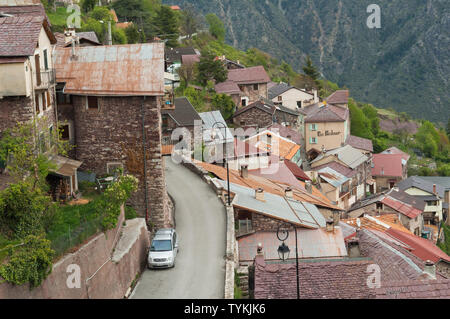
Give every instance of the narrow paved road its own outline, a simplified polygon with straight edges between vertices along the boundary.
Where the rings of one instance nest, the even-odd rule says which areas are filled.
[[[199,177],[181,165],[174,164],[169,157],[165,157],[167,189],[175,201],[176,209],[175,213],[176,223],[176,228],[180,241],[180,248],[175,268],[170,269],[152,270],[146,269],[130,298],[173,299],[180,299],[184,298],[195,299],[212,299],[224,297],[225,262],[224,258],[226,247],[226,215],[224,207],[210,187]]]

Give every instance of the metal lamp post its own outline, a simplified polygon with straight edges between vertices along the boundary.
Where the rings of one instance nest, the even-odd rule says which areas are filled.
[[[227,202],[229,207],[231,204],[230,192],[229,173],[228,155],[227,144],[226,146],[227,140],[227,127],[224,123],[220,122],[215,122],[212,126],[213,131],[216,125],[221,129],[222,128],[224,128],[225,134],[225,157],[224,159],[226,163],[227,177],[227,187],[228,197]]]
[[[280,226],[277,231],[277,235],[278,239],[283,243],[278,247],[278,254],[281,260],[285,261],[285,260],[289,258],[290,249],[289,248],[285,243],[289,235],[289,229],[284,228]],[[298,254],[298,246],[297,233],[297,229],[295,225],[293,225],[295,234],[295,241],[296,263],[296,271],[297,293],[297,299],[300,299],[299,282],[299,275]]]

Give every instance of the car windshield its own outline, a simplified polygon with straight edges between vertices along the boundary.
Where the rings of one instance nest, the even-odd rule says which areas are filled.
[[[172,249],[171,240],[153,240],[151,247],[151,251],[171,251]]]

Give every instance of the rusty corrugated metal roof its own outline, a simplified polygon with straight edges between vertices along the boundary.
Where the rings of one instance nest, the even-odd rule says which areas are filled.
[[[164,43],[147,43],[145,44],[138,44],[103,46],[74,47],[76,56],[72,56],[72,48],[58,48],[55,52],[55,64],[57,81],[66,83],[64,91],[69,94],[80,95],[121,96],[147,96],[164,95]]]

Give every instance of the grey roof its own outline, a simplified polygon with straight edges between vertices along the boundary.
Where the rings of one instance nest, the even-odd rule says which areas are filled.
[[[193,126],[195,120],[201,120],[201,118],[195,109],[186,97],[175,98],[175,109],[162,109],[160,114],[166,114],[170,116],[179,126]]]
[[[91,31],[87,32],[77,32],[76,35],[79,36],[80,40],[82,39],[86,39],[87,40],[95,43],[100,44],[100,42],[95,32]]]
[[[402,181],[401,181],[397,184],[398,188],[403,191],[413,187],[424,191],[430,193],[430,195],[433,194],[433,184],[436,184],[436,191],[438,195],[442,198],[444,198],[445,188],[440,185],[424,179],[422,177],[416,176],[412,176]]]
[[[358,209],[372,204],[378,202],[382,200],[385,196],[384,194],[375,194],[365,198],[367,199],[360,200],[353,204],[347,212],[350,212]]]
[[[184,47],[172,48],[166,47],[165,50],[165,58],[166,62],[172,63],[173,62],[181,62],[183,54],[184,55],[195,55],[199,53],[192,47]]]
[[[351,179],[347,177],[328,167],[324,167],[318,171],[320,177],[330,184],[336,188],[339,188],[341,185],[350,180]]]
[[[316,159],[311,162],[312,163],[316,162],[326,157],[330,156],[334,156],[336,155],[338,159],[349,167],[353,169],[357,167],[361,164],[369,159],[369,158],[360,151],[356,149],[349,145],[345,145],[345,146],[325,152],[324,154],[319,155]]]
[[[264,193],[264,201],[257,200],[255,197],[255,190],[232,183],[230,183],[230,191],[236,194],[232,203],[235,206],[253,211],[275,219],[281,220],[292,223],[296,225],[308,228],[318,228],[325,227],[326,222],[325,219],[316,206],[306,202],[302,202],[265,192]],[[226,188],[228,182],[217,179],[213,180]]]
[[[365,150],[371,152],[373,152],[373,144],[371,140],[369,139],[359,137],[351,135],[350,134],[347,138],[346,144],[348,144],[354,147],[355,148]]]
[[[422,200],[420,200],[414,196],[410,195],[404,191],[392,189],[386,194],[393,198],[397,200],[410,205],[422,211],[424,210],[425,206],[425,202]]]
[[[291,85],[282,82],[280,83],[275,85],[269,88],[268,93],[268,94],[269,99],[272,99],[286,92],[291,89],[295,89],[299,91],[301,91],[310,95],[314,98],[313,94],[307,92],[303,90],[297,88]]]
[[[198,113],[203,122],[203,139],[205,143],[213,142],[212,136],[213,130],[214,125],[214,131],[217,137],[214,141],[216,143],[225,143],[225,133],[223,127],[226,126],[226,132],[227,142],[233,143],[234,139],[233,134],[228,127],[220,111],[213,111],[207,112]],[[218,122],[222,124],[213,125]]]
[[[446,190],[450,190],[450,177],[438,176],[418,176],[418,178],[422,179],[430,183],[435,184],[440,186]]]

